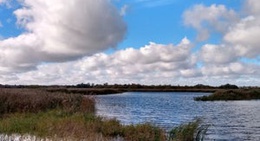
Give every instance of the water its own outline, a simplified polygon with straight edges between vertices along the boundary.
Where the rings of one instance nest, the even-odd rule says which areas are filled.
[[[209,95],[206,93],[184,93],[180,92],[168,93],[152,93],[130,92],[128,93],[112,95],[97,96],[97,115],[109,118],[116,118],[123,124],[133,124],[149,122],[167,130],[180,124],[192,121],[196,118],[200,118],[203,119],[204,124],[210,126],[206,134],[206,140],[236,140],[234,141],[250,140],[255,141],[260,140],[260,101],[231,101],[227,102],[223,101],[219,102],[198,102],[193,100],[194,97],[205,95]]]

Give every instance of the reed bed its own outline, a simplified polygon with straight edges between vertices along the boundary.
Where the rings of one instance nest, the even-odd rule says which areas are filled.
[[[197,97],[193,99],[195,100],[198,101],[226,101],[243,100],[255,100],[260,99],[260,89],[236,89],[234,90],[219,90],[208,96]]]
[[[76,141],[109,141],[113,140],[122,141],[171,141],[177,138],[176,134],[171,134],[170,139],[164,130],[151,124],[123,125],[116,119],[107,119],[95,115],[95,98],[78,94],[71,94],[59,92],[50,92],[43,89],[8,89],[0,89],[0,139],[9,140],[14,140],[14,138],[20,138],[17,140],[22,140],[26,138],[30,140],[62,140],[67,141],[71,140]],[[198,128],[194,126],[194,128],[185,130],[185,131],[189,136],[194,136],[194,134]]]

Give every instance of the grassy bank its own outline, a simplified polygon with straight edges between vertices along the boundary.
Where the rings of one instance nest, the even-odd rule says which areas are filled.
[[[223,101],[240,100],[253,100],[260,99],[260,89],[237,89],[235,90],[219,90],[208,96],[205,96],[194,98],[196,101]]]
[[[200,141],[204,140],[204,137],[206,132],[208,128],[208,126],[201,126],[201,120],[198,119],[194,121],[186,124],[183,124],[179,126],[172,129],[169,133],[169,140],[172,141]]]
[[[123,125],[118,121],[114,119],[105,119],[95,115],[95,102],[94,98],[75,94],[67,94],[60,92],[49,92],[44,90],[34,89],[0,89],[0,134],[10,136],[16,134],[24,136],[29,135],[37,137],[39,139],[62,140],[85,140],[89,141],[104,140],[104,141],[119,138],[128,141],[151,141],[182,140],[183,138],[179,133],[177,129],[171,132],[170,136],[162,129],[150,124],[127,125]],[[183,128],[179,128],[179,132],[185,128],[185,132],[184,136],[187,136],[189,140],[195,138],[200,125],[196,123],[190,128],[190,124],[182,125]]]

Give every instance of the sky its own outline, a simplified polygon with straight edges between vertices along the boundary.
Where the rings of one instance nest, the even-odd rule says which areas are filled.
[[[223,1],[215,0],[116,0],[75,0],[71,1],[57,0],[0,0],[0,84],[33,85],[67,85],[83,83],[89,83],[130,84],[135,83],[149,85],[167,84],[174,85],[192,85],[201,84],[217,86],[228,83],[243,86],[260,86],[260,0],[227,0]]]

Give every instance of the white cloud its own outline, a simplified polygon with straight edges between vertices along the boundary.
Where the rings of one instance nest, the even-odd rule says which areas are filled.
[[[260,5],[259,1],[251,0],[246,0],[246,7],[247,11],[246,16],[242,17],[235,22],[231,20],[229,25],[228,23],[226,29],[223,33],[222,31],[223,39],[222,45],[209,45],[211,44],[204,45],[200,51],[201,52],[202,60],[207,63],[230,63],[236,61],[240,58],[249,58],[254,59],[260,57],[260,50],[259,46],[260,42],[259,38],[260,36],[260,12],[257,10],[260,9]],[[212,5],[213,6],[196,8],[191,11],[187,11],[191,17],[187,18],[189,22],[189,20],[194,19],[194,21],[190,21],[190,23],[194,28],[200,29],[202,25],[201,24],[201,20],[196,21],[194,16],[196,16],[196,12],[198,12],[197,15],[205,13],[221,13],[223,14],[211,14],[214,15],[218,15],[217,18],[227,18],[227,15],[239,15],[237,14],[231,14],[235,11],[227,11],[225,7],[220,8],[221,6]],[[215,16],[208,18],[201,18],[206,19],[210,21],[215,21],[213,20]],[[208,11],[198,10],[194,10],[197,9],[208,9]],[[216,10],[217,6],[218,8],[223,10]],[[216,23],[220,22],[217,19]],[[214,12],[216,11],[223,11],[221,12]],[[205,15],[211,15],[207,14]]]
[[[200,58],[198,56],[191,52],[192,46],[188,39],[184,38],[178,45],[173,45],[169,44],[167,45],[151,43],[139,49],[129,48],[122,50],[120,50],[110,55],[103,53],[99,53],[92,56],[69,62],[59,63],[45,63],[38,66],[36,70],[30,71],[23,73],[17,73],[14,75],[8,75],[8,77],[2,77],[0,83],[19,84],[63,84],[92,83],[103,83],[107,82],[112,83],[130,83],[153,84],[157,84],[194,85],[200,83],[212,85],[218,85],[228,83],[243,85],[257,85],[256,80],[252,79],[251,77],[257,79],[260,75],[259,71],[260,65],[242,63],[238,61],[230,61],[230,59],[222,60],[218,60],[219,58],[215,58],[210,62],[205,62],[201,68],[197,67],[197,62]],[[223,48],[223,47],[207,45],[205,50],[209,51],[214,57],[214,52],[220,55],[225,52],[217,50]],[[243,80],[247,80],[250,78],[250,82],[245,83]],[[213,46],[213,50],[209,49]]]
[[[243,15],[239,15],[239,12],[235,13],[232,9],[228,10],[225,6],[221,5],[212,5],[208,7],[201,5],[197,5],[190,9],[184,13],[184,21],[186,25],[195,28],[198,32],[199,39],[206,39],[213,33],[209,30],[218,31],[222,36],[222,41],[218,44],[206,44],[201,47],[195,55],[197,55],[197,61],[200,60],[200,73],[202,74],[203,78],[219,80],[224,79],[229,81],[233,81],[240,80],[236,83],[242,83],[242,85],[248,85],[241,82],[252,77],[259,80],[260,74],[258,70],[260,69],[259,63],[250,63],[250,60],[246,61],[240,61],[246,59],[250,59],[255,60],[259,59],[260,55],[260,47],[259,49],[260,40],[258,39],[260,36],[260,1],[252,0],[247,0],[245,5],[246,13],[243,13]],[[183,71],[183,74],[192,74],[193,71]],[[251,79],[253,83],[256,81]],[[252,86],[256,84],[251,83]]]
[[[17,18],[17,24],[27,31],[19,36],[0,41],[0,65],[8,70],[14,70],[18,68],[30,69],[31,68],[42,62],[53,62],[68,61],[79,58],[86,55],[91,55],[109,48],[110,47],[115,47],[124,37],[126,30],[126,26],[115,7],[107,0],[95,0],[97,1],[87,0],[83,1],[79,0],[68,1],[58,0],[47,1],[43,0],[22,0],[22,8],[17,9],[14,13]]]
[[[258,0],[246,0],[245,3],[245,8],[247,13],[252,13],[250,14],[258,15],[259,17],[260,13],[260,1]]]
[[[222,45],[216,45],[206,44],[201,48],[200,53],[201,58],[203,61],[204,62],[212,64],[225,64],[233,62],[237,60],[238,58],[234,49],[234,48],[228,46]]]
[[[7,1],[5,0],[0,0],[0,4],[5,3]]]
[[[72,84],[84,82],[88,82],[103,83],[107,81],[111,83],[135,83],[158,84],[172,81],[181,77],[194,77],[201,74],[195,70],[194,71],[195,64],[192,63],[191,51],[192,47],[188,39],[184,38],[181,43],[175,46],[170,44],[166,45],[151,43],[139,49],[128,48],[124,50],[118,51],[113,54],[109,55],[103,53],[99,53],[76,61],[64,63],[59,63],[45,64],[38,66],[38,69],[33,71],[28,72],[17,75],[19,79],[14,82],[9,83],[18,83],[22,81],[29,84],[35,83],[38,84]]]
[[[208,7],[205,6],[201,4],[194,6],[190,9],[184,12],[183,16],[185,25],[188,26],[195,28],[198,32],[198,37],[196,38],[200,41],[203,41],[209,38],[211,32],[213,31],[217,31],[222,33],[226,31],[231,24],[237,20],[237,15],[234,10],[229,10],[223,5],[216,5],[214,4]]]
[[[185,78],[191,78],[196,77],[194,78],[198,77],[201,77],[202,75],[201,71],[199,69],[195,69],[193,68],[191,69],[186,69],[179,71],[181,72],[181,76]]]
[[[214,5],[209,6],[201,5],[197,5],[185,12],[183,16],[185,25],[192,27],[198,31],[198,40],[205,40],[212,34],[217,32],[223,36],[219,44],[211,44],[210,42],[202,46],[195,52],[193,52],[193,45],[188,39],[184,38],[178,45],[150,43],[140,48],[128,48],[117,51],[110,55],[100,52],[114,46],[124,38],[126,27],[122,19],[127,6],[122,7],[121,15],[108,1],[104,0],[91,1],[89,0],[84,1],[78,0],[72,1],[54,0],[50,1],[38,0],[23,0],[23,7],[15,11],[18,25],[24,28],[27,31],[18,36],[0,41],[0,83],[19,84],[57,84],[96,83],[130,83],[153,84],[179,84],[184,85],[201,84],[218,85],[226,83],[231,83],[241,85],[260,85],[259,59],[260,51],[259,45],[260,29],[260,1],[252,0],[246,0],[245,13],[241,14],[222,5]],[[154,3],[150,0],[138,1],[143,4]],[[250,59],[257,62],[250,63]]]
[[[260,42],[259,38],[260,36],[260,15],[252,15],[254,16],[250,16],[243,19],[234,26],[230,28],[230,30],[225,34],[224,39],[227,42],[233,46],[235,46],[234,47],[239,55],[242,56],[250,58],[252,58],[256,57],[260,55],[260,50],[259,46]]]
[[[184,12],[184,21],[185,25],[190,26],[198,30],[198,37],[200,40],[204,40],[208,38],[211,34],[210,30],[219,31],[223,36],[223,40],[222,45],[205,45],[200,52],[204,61],[210,63],[227,63],[235,60],[242,57],[253,58],[259,57],[260,53],[260,47],[259,49],[260,40],[257,38],[260,37],[260,2],[255,0],[247,0],[245,6],[246,12],[244,17],[240,16],[231,9],[229,10],[223,5],[212,5],[208,7],[201,5],[196,5],[190,9]]]
[[[129,8],[129,6],[128,5],[124,5],[121,9],[120,14],[121,16],[125,16]]]
[[[260,73],[259,72],[260,67],[259,65],[255,65],[238,62],[234,62],[226,65],[222,65],[210,64],[206,65],[202,68],[202,72],[204,76],[209,76],[214,77],[212,76],[217,76],[236,77],[233,79],[237,79],[238,77],[251,76],[251,77],[254,76],[255,78],[259,78]]]
[[[34,67],[38,61],[37,59],[40,59],[40,52],[37,52],[34,47],[36,47],[33,45],[41,44],[41,42],[37,42],[38,39],[32,34],[25,34],[15,38],[10,38],[0,41],[1,50],[0,55],[0,59],[1,73],[15,72],[19,72],[24,70],[25,69],[30,69]]]
[[[173,46],[175,45],[167,45],[152,43],[143,47],[138,50],[131,48],[129,48],[125,50],[120,51],[116,53],[118,59],[128,63],[139,64],[148,64],[153,63],[157,61],[170,62],[174,61],[175,62],[180,62],[184,60],[190,55],[190,51],[191,47],[189,40],[188,41],[185,37],[182,42],[176,47]]]

